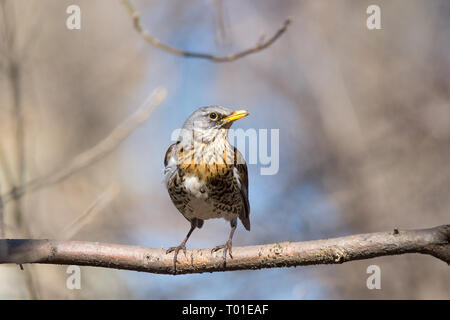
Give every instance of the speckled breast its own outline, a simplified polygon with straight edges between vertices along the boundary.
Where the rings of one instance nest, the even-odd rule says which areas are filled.
[[[213,149],[204,146],[199,149],[180,147],[177,150],[177,169],[171,178],[168,182],[168,188],[169,194],[176,207],[187,219],[196,218],[202,219],[223,218],[230,220],[237,217],[243,205],[238,184],[234,176],[234,152],[231,146],[224,145],[222,146],[216,144]]]

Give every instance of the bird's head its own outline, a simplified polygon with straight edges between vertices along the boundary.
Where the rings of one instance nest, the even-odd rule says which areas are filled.
[[[196,140],[199,139],[207,143],[219,135],[225,137],[227,136],[228,130],[231,126],[233,122],[248,115],[248,112],[244,110],[239,110],[235,111],[221,106],[206,106],[198,109],[190,115],[183,125],[181,136],[188,135],[186,136],[194,135]]]

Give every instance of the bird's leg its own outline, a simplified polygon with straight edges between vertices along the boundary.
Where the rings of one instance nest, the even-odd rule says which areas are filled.
[[[188,233],[185,238],[179,246],[174,247],[170,247],[166,252],[166,254],[167,254],[174,251],[174,256],[173,260],[174,268],[174,273],[176,273],[176,269],[177,257],[179,251],[182,250],[184,251],[185,257],[187,257],[186,247],[185,245],[189,238],[192,233],[196,227],[196,224],[193,222],[191,222],[191,227]]]
[[[221,249],[224,249],[223,256],[223,267],[227,266],[226,265],[226,259],[227,251],[231,259],[232,257],[232,238],[236,229],[237,225],[237,219],[233,219],[230,223],[231,225],[231,229],[229,237],[227,241],[224,245],[217,246],[211,250],[211,253],[215,252]]]

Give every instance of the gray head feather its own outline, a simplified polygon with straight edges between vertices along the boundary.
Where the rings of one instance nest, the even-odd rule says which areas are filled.
[[[193,142],[193,140],[197,141],[208,142],[218,135],[227,136],[228,130],[231,126],[232,122],[223,122],[222,119],[233,113],[233,110],[219,106],[205,106],[207,107],[202,107],[193,112],[184,123],[178,139],[182,144],[189,144]]]

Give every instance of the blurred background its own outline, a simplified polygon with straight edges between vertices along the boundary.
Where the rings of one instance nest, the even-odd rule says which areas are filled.
[[[381,30],[366,29],[367,7],[375,1],[211,0],[133,1],[145,28],[164,43],[185,50],[227,55],[254,46],[263,32],[267,40],[289,16],[293,21],[285,34],[267,49],[227,64],[181,57],[150,46],[133,28],[131,17],[119,0],[0,0],[0,194],[59,168],[100,141],[135,110],[158,85],[168,89],[167,97],[150,118],[113,152],[65,180],[4,204],[1,224],[4,238],[22,237],[83,240],[169,248],[180,243],[190,226],[172,204],[163,183],[163,159],[172,134],[197,107],[214,104],[248,109],[250,116],[236,123],[233,128],[280,129],[280,169],[276,175],[261,176],[259,164],[248,165],[252,228],[248,233],[240,224],[233,240],[235,247],[283,241],[303,241],[360,233],[432,227],[450,222],[450,1],[442,0],[418,0],[376,1],[381,7]],[[0,298],[81,299],[141,298],[148,299],[345,299],[450,299],[450,273],[447,264],[429,256],[410,254],[335,265],[175,276],[81,267],[81,290],[66,289],[66,266],[26,265],[24,272],[16,265],[0,265]],[[226,241],[230,227],[222,220],[209,220],[201,230],[194,231],[187,248],[211,248]],[[66,29],[67,7],[73,3],[81,7],[81,30]],[[366,268],[374,263],[381,268],[381,290],[368,290]],[[74,220],[88,212],[90,218],[73,232],[64,233]]]

